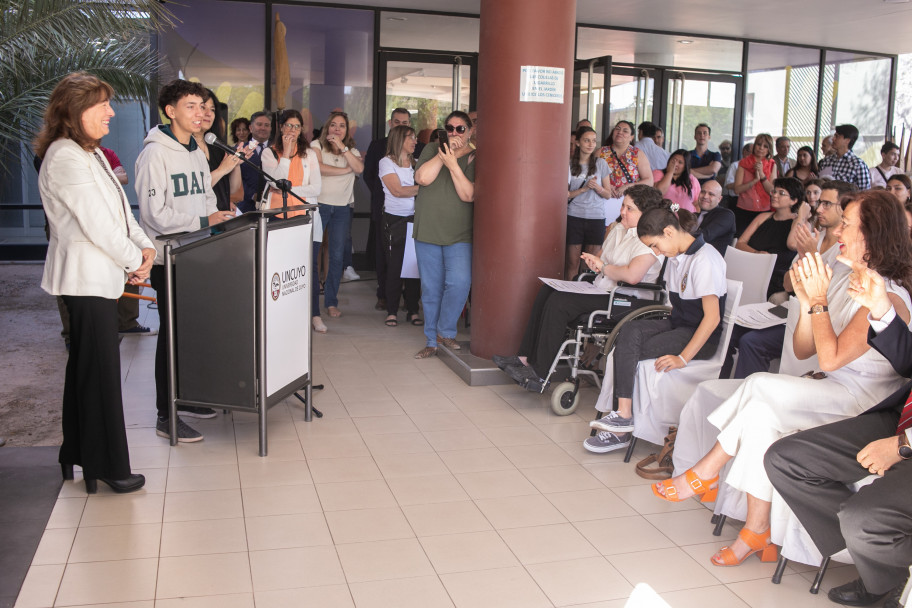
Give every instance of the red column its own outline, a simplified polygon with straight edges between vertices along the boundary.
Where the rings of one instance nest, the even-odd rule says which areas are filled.
[[[559,277],[563,270],[566,226],[568,154],[570,130],[576,10],[576,0],[481,0],[478,90],[479,125],[473,248],[473,276],[471,329],[471,352],[478,357],[516,353],[534,298],[540,286],[539,276]],[[521,66],[538,66],[564,69],[563,103],[520,101]]]

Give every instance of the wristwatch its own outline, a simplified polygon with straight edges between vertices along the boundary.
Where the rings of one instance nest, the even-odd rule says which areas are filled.
[[[899,437],[899,442],[898,453],[901,458],[905,460],[912,458],[912,447],[910,447],[908,438],[905,432],[902,432]]]
[[[818,304],[810,307],[807,314],[821,314],[824,312],[828,312],[828,305],[823,305]]]
[[[343,148],[342,151],[343,154],[349,152],[350,148],[346,146],[346,147]]]

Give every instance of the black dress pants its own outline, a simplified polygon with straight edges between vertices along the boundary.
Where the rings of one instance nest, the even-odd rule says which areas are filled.
[[[59,463],[82,466],[85,479],[125,479],[131,472],[122,403],[117,307],[117,300],[98,297],[64,295],[64,300],[70,316],[70,350],[66,368],[62,415],[63,441],[59,454]]]
[[[900,584],[908,574],[912,556],[912,460],[901,461],[885,472],[884,476],[854,493],[846,486],[871,474],[856,461],[857,453],[871,441],[895,435],[899,414],[897,407],[866,414],[797,433],[779,440],[768,449],[764,462],[769,479],[806,529],[822,555],[827,557],[847,548],[868,591],[872,593],[885,593]]]
[[[156,392],[156,406],[159,419],[170,419],[168,382],[167,351],[168,347],[167,338],[167,323],[169,312],[165,300],[165,278],[163,265],[154,265],[151,270],[150,277],[150,284],[156,292],[160,322],[160,327],[157,339],[155,358],[154,373]]]

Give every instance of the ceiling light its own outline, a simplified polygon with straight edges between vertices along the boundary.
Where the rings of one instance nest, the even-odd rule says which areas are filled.
[[[407,17],[396,16],[387,17],[388,22],[389,21],[396,21],[403,22],[407,21]]]
[[[680,44],[687,45],[692,44],[695,42],[693,40],[687,39],[683,39],[676,41]]]

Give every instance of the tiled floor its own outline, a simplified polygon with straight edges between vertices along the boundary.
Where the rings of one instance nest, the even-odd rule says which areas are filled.
[[[258,458],[255,416],[235,413],[193,424],[207,436],[204,442],[172,448],[154,433],[153,338],[129,337],[122,344],[125,404],[133,467],[147,476],[147,486],[136,494],[116,496],[100,483],[98,494],[87,498],[80,480],[65,483],[15,606],[19,608],[102,605],[121,608],[423,607],[491,608],[570,606],[600,608],[627,606],[732,607],[832,606],[825,596],[807,593],[814,571],[790,566],[780,586],[768,582],[774,568],[753,558],[738,568],[714,568],[708,557],[737,533],[727,525],[721,538],[711,536],[710,513],[694,500],[677,505],[657,501],[620,452],[594,456],[581,448],[595,395],[591,388],[583,395],[581,415],[558,417],[550,412],[547,396],[532,395],[514,386],[467,387],[438,358],[416,361],[411,356],[424,345],[420,328],[383,326],[384,313],[373,311],[373,285],[366,281],[342,285],[341,319],[326,319],[330,333],[314,336],[314,375],[326,388],[314,394],[324,418],[305,423],[299,403],[292,398],[269,411],[269,457]],[[823,588],[855,578],[853,566],[831,567]],[[158,317],[151,312],[145,322],[155,326]],[[638,457],[656,448],[643,444]]]

